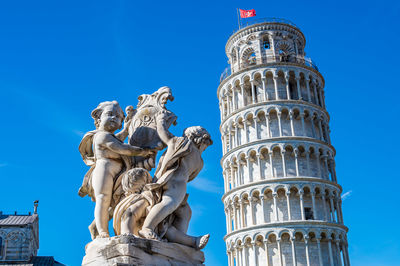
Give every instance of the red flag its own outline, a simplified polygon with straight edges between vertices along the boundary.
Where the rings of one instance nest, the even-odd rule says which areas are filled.
[[[255,9],[247,10],[238,9],[240,10],[240,17],[242,18],[246,18],[256,16],[256,12]]]

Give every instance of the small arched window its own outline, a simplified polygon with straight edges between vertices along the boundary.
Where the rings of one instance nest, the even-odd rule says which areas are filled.
[[[264,49],[267,49],[265,50],[270,49],[270,44],[268,39],[264,39],[263,44]]]
[[[256,55],[254,51],[253,53],[251,53],[248,60],[249,60],[249,65],[256,64]]]

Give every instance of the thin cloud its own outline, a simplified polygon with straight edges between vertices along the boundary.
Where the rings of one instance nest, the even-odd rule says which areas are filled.
[[[8,163],[0,163],[0,168],[8,166]]]
[[[223,193],[223,188],[219,186],[214,182],[202,177],[198,177],[193,180],[193,181],[189,183],[189,186],[202,191],[213,193]]]
[[[85,135],[85,132],[78,130],[73,130],[73,131],[77,136],[82,137]]]
[[[349,197],[351,196],[352,192],[352,190],[345,192],[341,197],[342,201],[343,201]]]

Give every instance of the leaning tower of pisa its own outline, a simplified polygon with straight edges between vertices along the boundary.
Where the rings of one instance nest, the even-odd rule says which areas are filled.
[[[305,37],[298,27],[289,21],[277,19],[264,19],[239,29],[228,39],[225,49],[230,65],[221,76],[218,94],[221,113],[221,131],[223,147],[222,165],[225,188],[223,199],[225,209],[227,233],[225,237],[229,265],[269,266],[298,265],[350,265],[346,233],[348,229],[344,226],[341,207],[341,186],[337,183],[334,158],[335,150],[331,143],[329,135],[329,116],[324,103],[324,79],[317,67],[304,53]]]

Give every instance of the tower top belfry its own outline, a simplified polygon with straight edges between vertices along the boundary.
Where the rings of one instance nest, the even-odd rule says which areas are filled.
[[[228,39],[225,49],[229,65],[222,74],[217,92],[221,114],[221,132],[223,147],[222,165],[225,188],[225,193],[222,198],[225,208],[227,233],[225,239],[230,266],[253,265],[261,266],[290,265],[350,265],[347,249],[347,227],[344,226],[341,208],[341,187],[337,182],[334,157],[336,153],[329,136],[329,115],[325,108],[324,79],[315,63],[305,55],[304,49],[306,44],[305,36],[294,23],[281,19],[263,19],[253,21],[237,31]]]

